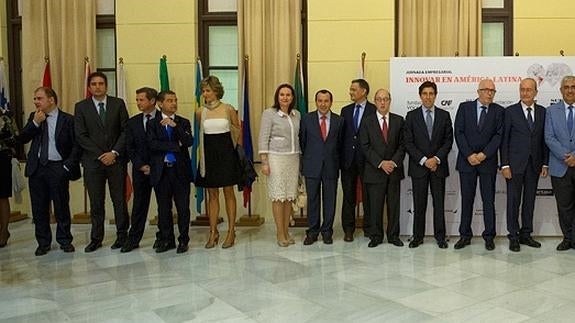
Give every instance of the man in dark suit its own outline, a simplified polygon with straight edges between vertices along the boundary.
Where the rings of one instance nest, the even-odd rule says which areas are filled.
[[[367,199],[369,203],[370,227],[371,239],[367,247],[374,248],[383,242],[383,219],[384,203],[386,204],[388,220],[387,227],[387,239],[389,243],[399,247],[403,246],[403,242],[399,238],[400,182],[404,178],[403,161],[405,155],[404,144],[404,121],[403,117],[390,112],[391,97],[389,92],[383,88],[375,93],[375,100],[377,112],[366,118],[360,129],[360,138],[361,148],[365,156],[366,161],[363,176],[365,183]]]
[[[483,214],[485,229],[482,234],[487,251],[495,248],[494,239],[496,234],[495,223],[495,184],[498,167],[498,159],[497,154],[503,133],[504,108],[493,102],[496,91],[494,82],[488,78],[479,82],[478,91],[478,100],[460,103],[455,120],[455,139],[459,150],[457,158],[456,167],[460,175],[461,197],[461,220],[459,228],[460,238],[453,248],[460,249],[470,244],[473,233],[471,227],[474,201],[476,192],[477,178],[479,178],[483,209]]]
[[[422,244],[425,233],[425,218],[427,207],[428,187],[431,191],[433,207],[434,236],[439,247],[443,249],[447,248],[444,209],[444,205],[446,178],[449,174],[448,155],[453,145],[453,130],[450,113],[435,106],[435,101],[437,93],[437,85],[429,80],[421,84],[419,88],[419,95],[422,103],[420,107],[407,113],[405,125],[405,148],[409,156],[409,165],[408,174],[412,180],[412,189],[414,205],[413,230],[413,240],[409,243],[409,248],[415,248]]]
[[[304,242],[304,245],[314,244],[321,232],[324,244],[332,244],[333,226],[336,203],[337,181],[339,173],[340,145],[342,137],[343,121],[342,117],[330,111],[333,100],[332,93],[327,90],[320,90],[315,95],[317,111],[311,112],[302,116],[299,135],[300,147],[302,151],[302,172],[306,182],[308,228]],[[323,223],[321,223],[320,210],[320,200],[323,200]]]
[[[575,81],[575,76],[569,75],[562,78],[560,90],[563,100],[551,105],[546,109],[545,124],[545,142],[549,150],[549,172],[558,210],[559,222],[563,235],[563,239],[556,248],[559,252],[575,248],[575,205],[574,201],[575,189],[575,131],[574,127]]]
[[[151,155],[150,159],[151,163],[150,180],[155,192],[158,206],[158,226],[162,237],[155,252],[160,253],[176,248],[175,241],[172,212],[172,199],[175,203],[177,211],[179,232],[177,253],[183,253],[188,250],[190,218],[190,184],[192,180],[192,174],[190,158],[188,149],[193,143],[190,121],[176,114],[177,108],[177,98],[174,92],[167,90],[159,93],[157,100],[162,113],[160,118],[155,118],[148,126],[148,138]]]
[[[131,225],[125,245],[121,248],[121,252],[126,253],[138,248],[143,235],[148,214],[152,189],[150,182],[150,154],[146,132],[148,123],[157,118],[161,118],[161,112],[156,109],[156,98],[158,93],[154,88],[144,87],[136,90],[136,100],[137,106],[141,113],[134,116],[129,119],[126,126],[126,146],[127,154],[132,163],[133,195],[134,193],[133,206],[131,220]]]
[[[352,103],[342,108],[341,115],[344,120],[344,126],[341,159],[341,180],[343,193],[342,210],[342,225],[344,233],[344,241],[349,242],[353,241],[355,228],[355,210],[357,203],[357,194],[356,190],[359,178],[362,185],[362,190],[365,191],[365,185],[363,185],[363,179],[365,159],[360,147],[359,136],[359,129],[364,120],[369,116],[375,114],[376,107],[366,99],[369,93],[369,86],[368,82],[362,79],[357,79],[352,81],[349,92]],[[363,228],[365,236],[370,236],[369,227],[369,203],[368,198],[364,193],[363,200]]]
[[[548,172],[549,151],[544,141],[545,111],[544,107],[535,103],[534,99],[537,94],[537,82],[531,78],[525,78],[520,83],[520,102],[505,108],[504,129],[502,143],[500,150],[501,158],[501,171],[507,183],[507,224],[510,251],[519,252],[521,244],[536,248],[542,247],[540,243],[532,238],[534,206],[538,181],[540,176],[546,177]],[[519,208],[521,204],[521,229],[519,225]]]
[[[84,252],[93,252],[101,247],[104,236],[105,206],[105,186],[107,181],[114,210],[114,214],[117,231],[117,238],[110,248],[115,249],[121,248],[126,242],[129,223],[126,201],[124,195],[127,158],[125,148],[125,135],[124,130],[128,119],[128,115],[124,100],[107,95],[107,76],[100,72],[94,72],[88,76],[88,86],[92,96],[75,104],[75,131],[77,141],[83,150],[81,160],[84,170],[84,182],[88,192],[90,203],[90,214],[92,223],[91,240]]]
[[[75,140],[73,116],[59,109],[57,105],[58,101],[55,91],[47,87],[40,87],[35,90],[34,97],[35,112],[31,113],[27,123],[17,140],[23,144],[31,143],[25,170],[25,174],[29,179],[30,196],[35,227],[35,236],[38,243],[35,255],[40,256],[44,255],[51,249],[52,235],[50,225],[50,203],[53,202],[55,215],[57,223],[56,240],[64,252],[74,252],[76,248],[72,245],[71,220],[69,202],[69,180],[78,179],[80,175],[78,159],[78,147]]]

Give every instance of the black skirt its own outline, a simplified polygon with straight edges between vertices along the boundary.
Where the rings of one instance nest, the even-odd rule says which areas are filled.
[[[204,145],[205,177],[200,176],[200,168],[198,165],[198,172],[196,178],[195,185],[200,187],[209,188],[216,188],[230,186],[238,184],[239,180],[239,161],[232,142],[230,132],[219,134],[204,134]]]
[[[12,196],[12,167],[11,160],[12,158],[10,150],[2,150],[0,153],[0,198],[8,198]]]

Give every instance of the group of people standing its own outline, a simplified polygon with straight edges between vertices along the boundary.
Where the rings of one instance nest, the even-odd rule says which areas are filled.
[[[456,168],[459,173],[462,200],[459,239],[453,247],[460,250],[470,244],[473,236],[471,225],[478,179],[483,207],[484,230],[482,234],[487,251],[495,249],[495,180],[499,170],[507,183],[507,226],[510,251],[519,251],[521,244],[537,248],[542,245],[532,238],[535,195],[539,178],[550,174],[564,237],[557,250],[575,249],[575,131],[574,127],[575,77],[566,75],[561,84],[562,100],[546,109],[536,103],[537,81],[528,77],[519,83],[520,102],[504,108],[493,102],[496,90],[493,80],[485,79],[478,84],[477,100],[460,103],[453,125],[449,112],[434,105],[438,91],[436,83],[425,81],[418,87],[421,106],[402,116],[391,112],[391,93],[385,89],[377,89],[373,104],[367,99],[371,88],[364,79],[352,80],[349,91],[352,103],[342,108],[341,116],[331,111],[334,95],[327,89],[316,91],[314,99],[317,110],[301,116],[295,105],[295,90],[290,84],[280,84],[274,95],[274,105],[262,113],[259,137],[259,154],[275,221],[278,246],[285,247],[296,243],[288,230],[299,185],[303,180],[306,186],[308,227],[303,245],[312,245],[321,237],[325,244],[332,244],[339,174],[343,192],[341,218],[345,242],[353,242],[356,225],[357,188],[363,193],[363,234],[370,239],[368,247],[376,247],[384,242],[384,206],[387,214],[386,242],[399,247],[405,245],[399,236],[400,192],[405,154],[409,155],[408,172],[412,182],[413,202],[413,237],[408,246],[417,249],[424,241],[428,193],[432,195],[434,236],[438,248],[447,248],[444,208],[446,178],[450,175],[448,157],[455,138],[458,148]],[[90,253],[102,247],[104,233],[106,182],[112,200],[117,238],[110,248],[128,252],[140,247],[153,189],[158,207],[158,227],[154,249],[159,253],[174,249],[179,253],[188,252],[190,215],[190,182],[207,189],[210,232],[205,249],[218,245],[219,189],[223,189],[229,229],[221,248],[233,247],[235,243],[236,202],[233,186],[241,184],[242,173],[236,148],[240,126],[235,108],[221,101],[225,91],[217,77],[209,76],[201,81],[202,105],[194,117],[200,121],[199,138],[202,151],[197,173],[192,172],[189,149],[194,144],[190,121],[177,113],[177,95],[172,91],[144,87],[136,90],[136,104],[141,113],[129,118],[124,100],[108,95],[106,74],[96,72],[89,75],[87,84],[92,96],[76,103],[74,116],[59,109],[57,95],[52,88],[40,87],[34,91],[35,112],[31,113],[20,134],[10,118],[3,114],[0,126],[0,160],[3,178],[10,178],[5,172],[10,169],[11,147],[31,142],[25,173],[29,181],[38,257],[51,250],[50,203],[57,221],[56,240],[64,252],[74,252],[69,203],[69,181],[80,178],[80,162],[90,202],[91,230],[90,241],[83,251]],[[9,238],[8,222],[11,185],[9,179],[0,186],[0,247],[5,247]],[[130,219],[124,194],[128,161],[132,163],[134,197],[132,214]],[[172,209],[173,202],[176,208],[179,236],[175,236]]]
[[[453,124],[449,112],[436,106],[437,85],[429,80],[419,86],[421,106],[408,112],[405,117],[390,112],[391,94],[385,89],[376,90],[374,104],[368,101],[369,85],[364,79],[352,80],[349,92],[352,103],[342,108],[341,116],[331,111],[333,96],[328,90],[320,90],[314,95],[317,110],[302,116],[293,108],[294,90],[289,84],[283,84],[276,91],[274,107],[264,112],[259,142],[264,174],[268,176],[268,191],[274,205],[278,245],[287,246],[294,241],[287,231],[287,220],[292,211],[284,203],[294,199],[297,191],[298,159],[301,149],[301,170],[307,189],[307,211],[308,227],[303,245],[312,245],[321,236],[325,244],[333,244],[333,227],[336,203],[337,181],[340,173],[343,193],[341,219],[345,241],[353,242],[356,225],[355,209],[358,201],[356,189],[359,184],[363,192],[363,234],[370,239],[368,247],[375,247],[384,242],[383,214],[386,206],[387,222],[387,242],[398,247],[405,245],[399,237],[400,183],[404,176],[403,162],[405,154],[409,155],[408,174],[411,178],[413,198],[413,235],[409,248],[418,248],[424,241],[428,194],[431,190],[433,209],[433,235],[439,248],[447,248],[444,208],[446,178],[450,175],[448,157],[455,139],[458,148],[456,168],[459,174],[462,200],[459,239],[453,247],[460,250],[470,244],[473,234],[471,226],[478,180],[483,209],[484,230],[482,236],[487,250],[494,250],[496,233],[495,184],[498,170],[507,182],[507,227],[510,251],[519,252],[522,245],[538,248],[542,245],[532,237],[534,206],[539,178],[550,174],[559,212],[559,220],[564,237],[557,250],[575,249],[575,134],[573,117],[575,100],[575,76],[566,76],[562,81],[560,91],[564,99],[546,109],[536,103],[537,81],[528,77],[519,83],[519,102],[506,108],[494,103],[496,89],[493,80],[487,79],[479,81],[476,100],[460,103]]]

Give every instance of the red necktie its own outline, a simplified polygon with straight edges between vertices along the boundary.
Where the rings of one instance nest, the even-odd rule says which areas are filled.
[[[387,118],[383,117],[382,128],[382,133],[385,143],[387,143],[388,135],[388,128],[387,124],[386,119]]]
[[[325,141],[327,137],[327,131],[326,116],[324,115],[322,115],[320,119],[321,119],[320,125],[321,135],[323,140]]]

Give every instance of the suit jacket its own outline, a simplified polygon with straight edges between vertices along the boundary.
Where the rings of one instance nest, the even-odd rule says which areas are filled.
[[[488,106],[487,113],[483,128],[480,130],[478,126],[477,103],[477,99],[473,101],[464,102],[459,105],[454,124],[455,138],[459,151],[457,156],[456,169],[461,172],[471,172],[475,167],[479,173],[496,173],[498,168],[498,158],[497,153],[500,147],[503,131],[504,108],[496,103],[492,103]],[[486,155],[486,159],[480,164],[476,166],[472,166],[467,159],[471,154],[482,152]]]
[[[139,171],[140,168],[145,165],[150,165],[150,153],[148,143],[148,138],[143,124],[144,122],[144,113],[139,113],[128,120],[126,125],[125,134],[127,155],[133,165],[133,169]],[[154,120],[162,118],[161,112],[157,109],[153,118],[148,122],[150,123]]]
[[[319,112],[315,111],[303,115],[300,124],[299,139],[302,152],[302,174],[306,177],[321,179],[322,175],[330,179],[337,179],[339,174],[340,154],[340,149],[343,132],[343,119],[332,111],[330,115],[330,122],[328,134],[325,142],[321,136],[320,123],[318,116]]]
[[[545,142],[549,150],[549,172],[551,176],[558,177],[563,177],[565,174],[568,168],[564,161],[565,154],[575,154],[575,131],[570,132],[567,130],[565,106],[564,100],[559,102],[548,107],[546,111],[545,126]]]
[[[403,161],[405,156],[404,139],[404,121],[403,117],[390,112],[388,126],[388,140],[386,144],[384,141],[378,119],[377,114],[372,114],[365,119],[360,128],[360,136],[361,148],[366,160],[364,172],[364,183],[381,183],[385,181],[388,176],[393,179],[400,180],[404,178]],[[394,161],[397,167],[389,176],[382,169],[377,167],[384,160],[390,160]]]
[[[532,157],[533,171],[538,174],[541,170],[543,165],[547,165],[549,158],[549,151],[544,141],[545,114],[546,112],[543,106],[535,104],[533,113],[534,119],[534,127],[532,132],[529,128],[521,103],[519,102],[510,106],[505,109],[504,126],[504,131],[500,150],[501,166],[510,166],[512,173],[525,173],[529,157]]]
[[[355,157],[358,163],[362,164],[366,161],[361,150],[361,146],[359,138],[359,128],[357,133],[354,132],[353,116],[356,103],[352,103],[342,108],[341,115],[344,120],[344,124],[341,161],[341,168],[346,169],[352,165]],[[361,119],[360,126],[370,115],[374,115],[377,107],[367,100],[364,112]]]
[[[113,150],[119,153],[118,162],[127,162],[125,146],[125,134],[124,130],[128,119],[127,109],[123,100],[112,96],[107,96],[105,125],[101,120],[91,97],[78,102],[75,106],[75,121],[76,139],[83,150],[81,161],[84,167],[93,169],[99,167],[102,163],[97,159],[102,153],[109,152]]]
[[[55,136],[55,144],[59,154],[62,158],[63,165],[68,168],[70,180],[75,180],[81,177],[79,162],[79,158],[81,150],[75,139],[74,128],[74,116],[59,109],[56,123]],[[29,115],[27,123],[21,132],[17,139],[20,143],[25,144],[31,141],[27,162],[25,168],[25,176],[31,177],[40,165],[38,157],[42,142],[42,127],[36,127],[33,121],[34,116],[34,112]]]
[[[169,140],[166,128],[160,124],[162,117],[161,116],[150,121],[147,126],[148,128],[147,133],[150,152],[151,169],[150,176],[151,185],[156,186],[160,181],[164,167],[164,160],[167,152],[174,152],[176,159],[175,166],[178,178],[185,182],[191,182],[193,178],[189,151],[188,148],[192,146],[193,140],[191,132],[191,126],[189,120],[178,115],[174,115],[174,121],[177,125],[173,129],[173,139]]]
[[[435,156],[439,157],[440,163],[435,173],[439,177],[445,177],[449,176],[448,154],[451,150],[453,142],[453,128],[449,112],[434,106],[434,118],[431,138],[429,138],[426,124],[423,115],[423,106],[420,107],[407,113],[405,123],[405,131],[404,136],[405,148],[409,156],[409,164],[408,175],[415,178],[422,177],[428,174],[430,170],[419,162],[423,157],[432,158]]]

